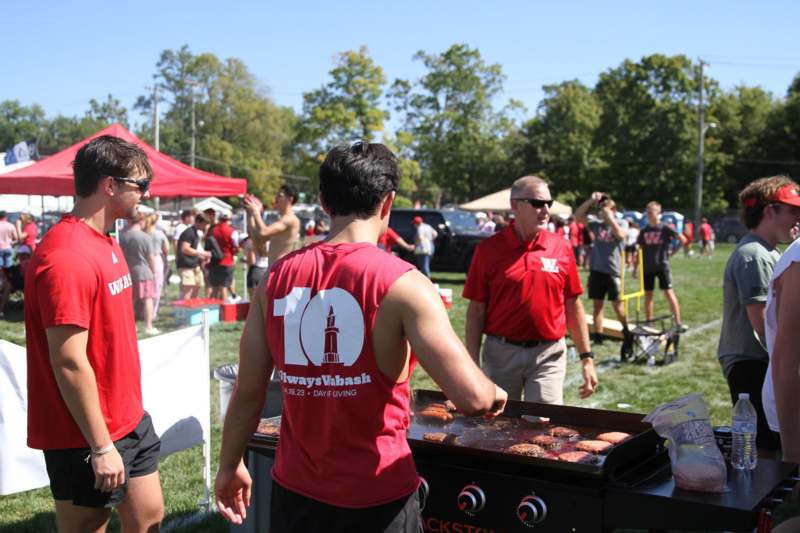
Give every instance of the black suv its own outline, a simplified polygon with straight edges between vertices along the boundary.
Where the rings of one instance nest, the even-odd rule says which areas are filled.
[[[737,215],[727,215],[716,221],[713,226],[716,242],[737,243],[748,231]]]
[[[473,213],[456,209],[399,209],[392,209],[389,224],[408,244],[413,244],[416,230],[412,223],[414,216],[421,216],[424,222],[433,227],[439,235],[435,241],[435,252],[431,262],[431,270],[438,271],[466,272],[469,268],[476,245],[491,235],[478,231],[476,219]],[[413,254],[404,250],[399,250],[400,257],[413,263]]]

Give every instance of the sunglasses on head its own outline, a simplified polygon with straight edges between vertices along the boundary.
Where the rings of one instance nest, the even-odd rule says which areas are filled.
[[[542,208],[546,206],[549,208],[553,206],[554,200],[548,200],[529,198],[517,198],[514,200],[527,202],[530,205],[535,208]]]
[[[138,187],[139,191],[143,194],[147,192],[149,188],[151,180],[149,179],[140,179],[138,180],[130,178],[124,177],[111,177],[116,181],[127,183],[129,183]]]

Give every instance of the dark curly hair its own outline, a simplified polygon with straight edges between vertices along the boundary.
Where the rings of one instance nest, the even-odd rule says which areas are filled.
[[[355,215],[361,218],[366,218],[375,214],[381,202],[389,192],[398,190],[399,172],[395,155],[384,144],[357,142],[350,146],[335,146],[327,155],[319,170],[320,183],[319,187],[321,200],[332,216],[342,216]]]

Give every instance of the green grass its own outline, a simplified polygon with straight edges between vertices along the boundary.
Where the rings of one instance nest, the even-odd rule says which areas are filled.
[[[565,401],[571,405],[645,413],[660,404],[691,392],[701,392],[710,407],[714,425],[730,423],[730,401],[727,387],[715,355],[719,334],[719,324],[696,334],[691,330],[681,338],[680,358],[672,365],[651,367],[619,363],[619,343],[608,341],[595,349],[600,384],[596,394],[585,400],[579,400],[580,363],[569,363]],[[674,285],[682,308],[683,319],[692,329],[719,320],[722,306],[722,271],[733,246],[721,245],[712,260],[677,256],[672,259]],[[199,447],[169,456],[160,465],[167,517],[165,522],[196,513],[198,500],[202,497],[202,454]],[[0,498],[0,533],[27,533],[55,531],[54,518],[49,489],[41,489]],[[237,360],[241,323],[222,324],[211,326],[211,371],[219,365]],[[464,274],[434,273],[434,282],[454,290],[454,304],[449,313],[455,330],[463,338],[467,302],[461,296]],[[21,311],[12,306],[5,320],[0,320],[0,338],[19,344],[25,344]],[[220,435],[218,416],[218,389],[212,377],[212,476],[216,469]],[[222,533],[228,531],[227,525],[216,514],[193,526],[180,527],[173,531]],[[162,307],[156,326],[163,331],[176,328],[168,303]],[[423,369],[417,366],[412,382],[413,388],[437,388]],[[655,299],[656,315],[665,314],[669,311],[663,297],[658,290]],[[119,524],[113,520],[110,531],[119,531]],[[170,296],[175,297],[175,287],[170,287]],[[584,299],[584,304],[588,311],[590,302]],[[606,316],[613,314],[609,306]]]

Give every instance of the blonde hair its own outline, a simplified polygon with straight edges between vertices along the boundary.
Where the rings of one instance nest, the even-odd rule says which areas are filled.
[[[152,232],[155,227],[158,220],[158,215],[155,213],[154,213],[144,216],[143,223],[143,231],[147,233]]]

